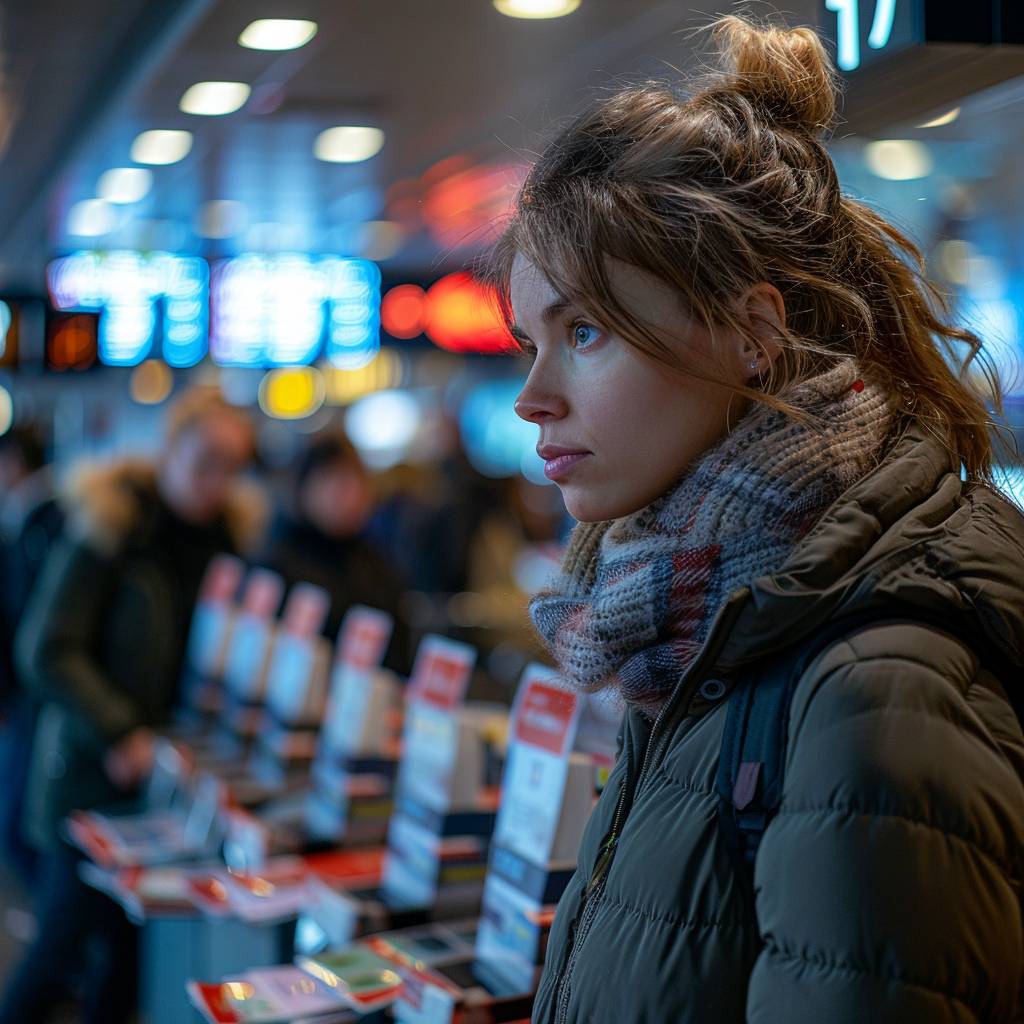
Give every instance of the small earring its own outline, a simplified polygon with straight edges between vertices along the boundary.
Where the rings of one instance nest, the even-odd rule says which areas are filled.
[[[755,359],[750,362],[750,369],[754,370],[758,368],[758,359]]]

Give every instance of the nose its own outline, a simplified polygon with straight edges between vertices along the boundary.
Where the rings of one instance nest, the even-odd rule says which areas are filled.
[[[514,404],[514,410],[519,417],[526,421],[540,424],[547,421],[563,418],[568,413],[568,405],[564,398],[550,387],[545,387],[536,371],[539,364],[535,364],[533,369]]]

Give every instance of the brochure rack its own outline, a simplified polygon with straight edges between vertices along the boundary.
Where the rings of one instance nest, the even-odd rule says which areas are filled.
[[[194,730],[208,728],[222,709],[222,678],[231,630],[237,611],[235,602],[245,571],[244,563],[234,556],[222,554],[212,560],[204,576],[191,624],[186,654],[183,684],[184,701],[183,724]]]
[[[502,793],[473,956],[429,968],[410,962],[398,967],[404,984],[391,1012],[404,1024],[449,1024],[470,1019],[481,1024],[511,1021],[529,1013],[557,902],[571,875],[582,831],[594,801],[594,765],[590,756],[571,753],[580,710],[579,696],[564,687],[553,671],[536,665],[526,670],[514,706]]]
[[[275,632],[273,619],[279,607],[284,590],[284,581],[278,574],[266,569],[253,569],[247,580],[241,611],[235,619],[226,653],[224,671],[224,701],[221,718],[221,738],[226,751],[235,755],[245,750],[257,732],[262,721],[262,710],[265,697],[267,673],[272,655]]]

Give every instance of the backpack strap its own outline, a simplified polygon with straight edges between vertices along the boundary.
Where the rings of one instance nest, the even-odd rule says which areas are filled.
[[[901,622],[940,629],[955,636],[985,662],[989,662],[976,638],[965,634],[962,622],[952,623],[916,608],[904,612],[877,611],[841,617],[827,623],[809,640],[778,652],[734,687],[728,702],[716,780],[720,828],[741,883],[749,898],[753,899],[753,867],[760,841],[771,818],[777,813],[782,799],[790,707],[795,689],[809,663],[831,644],[865,628]],[[999,678],[1006,666],[985,664]]]

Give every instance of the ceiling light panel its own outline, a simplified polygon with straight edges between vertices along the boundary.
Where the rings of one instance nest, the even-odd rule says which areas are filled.
[[[210,81],[197,83],[190,87],[181,98],[179,106],[184,113],[205,116],[220,116],[232,113],[241,108],[247,101],[251,92],[250,85],[239,82]]]
[[[318,24],[313,21],[290,19],[260,19],[249,24],[239,37],[238,42],[242,47],[259,50],[276,51],[297,49],[307,44],[318,32]]]

